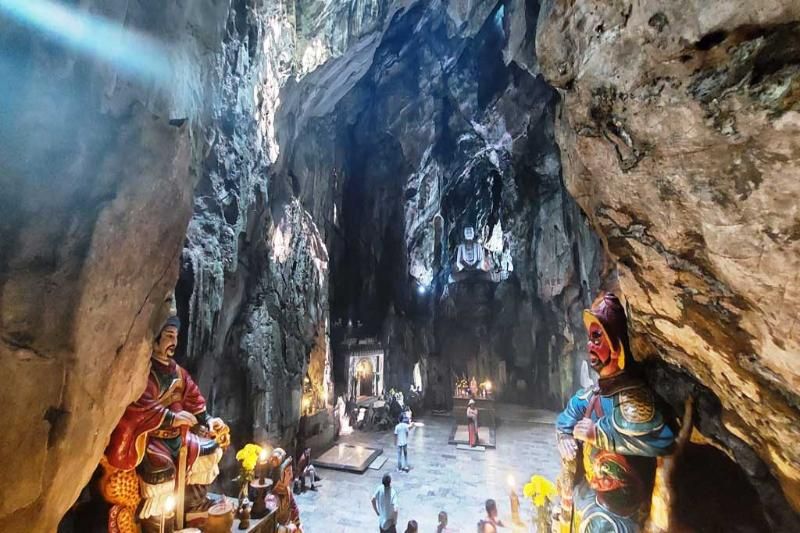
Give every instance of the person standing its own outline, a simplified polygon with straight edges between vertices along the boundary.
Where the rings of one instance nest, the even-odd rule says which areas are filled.
[[[468,403],[467,412],[466,411],[469,440],[469,445],[473,447],[477,446],[479,441],[478,428],[478,410],[473,399],[470,399]]]
[[[489,498],[485,503],[486,517],[478,523],[478,533],[497,533],[499,528],[504,528],[505,524],[498,518],[498,513],[495,500]]]
[[[403,471],[407,472],[410,470],[408,466],[408,450],[407,452],[408,435],[411,428],[407,418],[404,415],[396,426],[394,432],[396,436],[397,454],[397,467],[398,471]]]
[[[396,533],[396,527],[398,512],[396,491],[391,486],[391,475],[387,472],[382,479],[382,484],[378,486],[371,500],[372,506],[376,514],[379,518],[379,533]]]
[[[438,515],[438,523],[436,533],[456,533],[458,530],[448,527],[448,514],[444,511],[440,511]]]

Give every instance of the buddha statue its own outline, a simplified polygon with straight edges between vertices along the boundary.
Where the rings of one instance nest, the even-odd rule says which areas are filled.
[[[487,272],[489,269],[487,264],[483,247],[478,241],[473,227],[466,226],[463,233],[464,241],[458,245],[456,262],[453,270],[458,273],[469,271]]]
[[[478,397],[479,389],[477,379],[473,376],[470,381],[469,392],[470,398],[474,398]]]

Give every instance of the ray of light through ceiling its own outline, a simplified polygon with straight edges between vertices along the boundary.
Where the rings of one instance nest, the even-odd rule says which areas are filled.
[[[158,40],[141,32],[125,27],[116,22],[81,10],[48,0],[0,0],[0,17],[12,20],[42,34],[52,41],[108,64],[118,70],[143,81],[151,81],[161,84],[169,83],[171,76],[170,56],[169,49]]]

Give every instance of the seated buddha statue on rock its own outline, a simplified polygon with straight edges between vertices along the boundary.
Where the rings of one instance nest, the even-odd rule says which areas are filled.
[[[486,272],[489,270],[483,246],[477,239],[474,228],[470,226],[464,228],[463,234],[464,240],[458,245],[456,261],[454,267],[454,271],[458,273],[471,271],[476,272]]]
[[[498,250],[492,251],[484,247],[483,243],[477,238],[475,227],[468,226],[463,229],[463,240],[457,247],[455,260],[452,267],[448,283],[458,282],[468,280],[477,280],[498,283],[509,278],[513,268],[513,264],[509,248],[505,244],[502,251]]]
[[[491,280],[490,268],[490,261],[483,246],[476,236],[475,228],[468,226],[463,230],[463,241],[458,245],[456,253],[456,258],[452,268],[450,282],[456,282],[470,279]]]

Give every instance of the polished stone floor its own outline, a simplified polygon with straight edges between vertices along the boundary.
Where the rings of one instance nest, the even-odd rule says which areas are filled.
[[[425,425],[413,430],[409,438],[409,459],[412,470],[408,473],[398,472],[393,432],[355,432],[341,440],[351,444],[383,448],[389,459],[380,470],[368,469],[363,475],[320,468],[318,472],[323,478],[318,492],[307,492],[297,497],[305,533],[357,533],[377,531],[377,519],[369,501],[384,472],[392,472],[393,486],[398,490],[400,512],[398,532],[402,533],[408,520],[416,519],[423,533],[436,531],[438,511],[444,510],[449,514],[451,528],[462,533],[472,533],[483,513],[483,504],[488,497],[497,500],[501,518],[510,519],[507,477],[513,475],[522,505],[522,517],[530,517],[530,506],[522,496],[522,485],[534,474],[543,474],[553,481],[558,471],[558,461],[553,428],[554,413],[504,405],[498,407],[497,447],[483,452],[457,449],[447,443],[452,426],[451,418],[431,416],[419,420]]]

